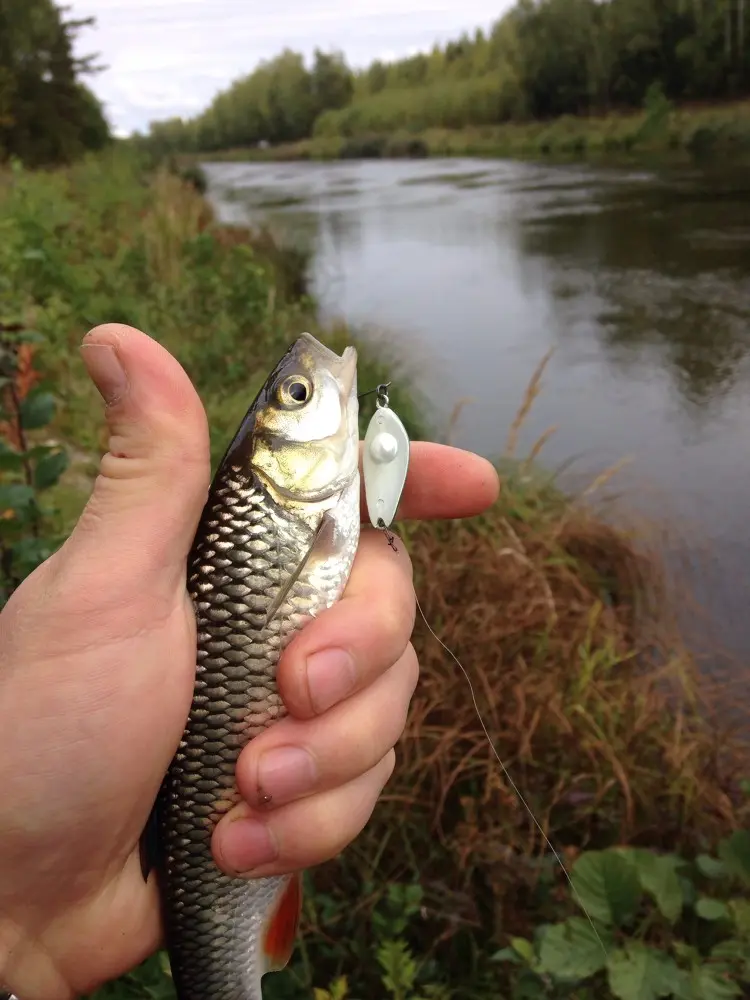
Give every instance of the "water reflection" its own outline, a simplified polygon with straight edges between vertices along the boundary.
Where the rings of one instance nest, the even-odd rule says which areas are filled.
[[[607,362],[617,367],[624,364],[632,378],[634,360],[667,369],[687,408],[710,408],[746,377],[745,361],[750,344],[750,180],[738,173],[719,186],[715,176],[676,177],[671,185],[664,180],[588,189],[588,212],[570,211],[545,214],[546,205],[540,205],[534,220],[519,220],[518,241],[525,255],[547,259],[556,296],[574,300],[579,313],[594,319],[585,335],[595,335],[607,349]],[[557,330],[563,338],[572,328],[562,323]]]
[[[312,281],[326,316],[392,332],[386,349],[407,364],[411,383],[429,402],[429,416],[440,433],[458,399],[472,397],[455,431],[455,442],[491,456],[499,453],[528,379],[546,349],[556,347],[541,394],[521,437],[524,448],[552,423],[560,428],[544,452],[554,466],[576,456],[579,474],[592,474],[628,455],[633,466],[618,481],[631,506],[674,519],[690,518],[691,530],[712,545],[715,572],[703,579],[705,596],[723,615],[722,632],[727,643],[750,653],[743,585],[750,562],[750,528],[744,509],[750,498],[750,395],[747,382],[750,351],[750,173],[726,168],[615,169],[467,160],[272,165],[214,164],[207,171],[219,216],[231,221],[262,221],[313,252]]]

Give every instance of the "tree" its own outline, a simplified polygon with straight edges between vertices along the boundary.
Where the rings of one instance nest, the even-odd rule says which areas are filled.
[[[150,134],[156,147],[213,150],[233,145],[293,141],[313,134],[349,138],[376,133],[490,125],[513,119],[605,112],[612,107],[641,108],[648,93],[660,91],[672,101],[700,98],[729,98],[750,89],[750,49],[745,0],[563,0],[519,0],[487,33],[478,30],[425,52],[392,61],[375,60],[367,67],[352,73],[341,54],[316,51],[309,71],[301,55],[288,51],[261,65],[217,96],[205,113],[187,122],[153,126]],[[0,120],[3,114],[3,83],[0,77]]]
[[[79,76],[96,71],[94,57],[76,58],[73,53],[74,38],[80,29],[93,23],[93,19],[64,20],[65,11],[50,0],[0,0],[0,156],[16,156],[30,165],[50,164],[69,161],[89,148],[98,148],[109,140],[110,132],[101,106],[89,89],[81,83]]]
[[[316,115],[330,109],[336,110],[344,107],[351,101],[354,90],[354,83],[351,71],[347,65],[342,53],[327,54],[317,49],[314,54],[314,62],[311,73],[311,89]]]

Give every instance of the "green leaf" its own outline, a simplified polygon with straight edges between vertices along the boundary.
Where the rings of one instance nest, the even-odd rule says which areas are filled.
[[[576,901],[592,919],[601,923],[618,926],[628,922],[636,912],[641,898],[641,890],[633,859],[613,851],[592,852],[584,853],[576,862],[571,875]]]
[[[348,981],[346,976],[340,976],[331,983],[330,995],[333,1000],[345,1000],[348,993]]]
[[[383,970],[382,980],[385,987],[398,997],[412,990],[417,971],[415,962],[408,946],[403,940],[384,941],[377,953],[377,958]]]
[[[38,331],[31,329],[24,329],[18,333],[17,337],[18,341],[22,342],[40,344],[46,342],[46,338]]]
[[[421,995],[413,1000],[452,1000],[453,992],[449,989],[439,984],[428,984],[420,987]]]
[[[732,981],[727,973],[714,969],[707,965],[703,965],[694,970],[691,979],[695,1000],[731,1000],[735,997],[742,995],[742,988]]]
[[[712,921],[718,920],[727,917],[729,912],[725,902],[707,897],[701,897],[696,903],[694,908],[697,915],[705,920]]]
[[[694,978],[690,970],[678,969],[675,980],[672,986],[672,996],[678,1000],[698,1000],[695,991]]]
[[[721,963],[725,968],[727,964],[732,965],[742,961],[747,957],[747,945],[740,941],[735,939],[731,939],[719,942],[710,950],[710,957],[716,963]]]
[[[719,844],[719,855],[729,873],[750,886],[750,832],[742,830],[734,833]]]
[[[48,392],[38,391],[32,393],[21,403],[20,412],[22,426],[28,430],[37,429],[49,424],[54,415],[56,405],[54,396]]]
[[[577,981],[586,979],[604,968],[607,960],[606,943],[600,941],[591,925],[585,918],[573,917],[562,923],[551,926],[547,929],[542,940],[540,950],[540,960],[535,971],[563,980]]]
[[[716,879],[724,877],[727,873],[726,868],[721,861],[703,853],[696,858],[696,864],[700,872],[706,877],[712,879]]]
[[[635,863],[640,883],[644,890],[653,897],[661,913],[671,924],[675,923],[682,913],[683,903],[683,894],[679,876],[676,869],[679,865],[679,859],[666,855],[661,856],[645,850],[636,852]]]
[[[490,961],[497,962],[510,962],[514,964],[520,964],[521,957],[516,950],[510,947],[506,947],[497,951],[490,956]]]
[[[691,878],[680,876],[680,884],[683,896],[684,904],[690,907],[693,906],[698,897],[698,893],[695,885]]]
[[[511,946],[514,951],[524,959],[527,963],[531,964],[534,959],[534,948],[529,940],[519,937],[515,937],[511,939]]]
[[[676,957],[691,965],[699,961],[701,957],[700,951],[693,945],[692,945],[678,939],[672,941],[672,951]]]
[[[522,969],[514,981],[511,994],[508,1000],[542,1000],[548,1000],[549,994],[544,981],[529,969]]]
[[[34,472],[34,480],[35,484],[38,489],[45,489],[50,487],[56,483],[69,464],[69,459],[66,451],[58,451],[47,455],[40,460],[36,465]]]
[[[0,514],[11,509],[15,514],[27,512],[34,505],[35,494],[33,488],[25,484],[19,483],[9,483],[0,485]]]
[[[39,565],[53,553],[54,547],[50,540],[31,536],[20,539],[12,548],[12,563],[14,572],[22,578],[26,577]]]
[[[0,440],[0,469],[13,471],[23,468],[23,455],[19,452],[12,448],[4,441]]]
[[[742,899],[733,899],[728,902],[728,907],[735,925],[736,931],[740,938],[747,942],[750,942],[750,900]]]
[[[655,950],[638,943],[631,943],[612,953],[607,963],[608,981],[612,993],[621,1000],[657,1000],[657,998],[670,995],[679,977],[679,970],[672,959]]]

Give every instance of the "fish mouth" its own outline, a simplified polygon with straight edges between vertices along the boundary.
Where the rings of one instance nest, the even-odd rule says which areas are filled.
[[[335,375],[340,384],[342,399],[347,400],[351,393],[355,382],[357,370],[357,350],[352,346],[347,346],[340,356],[316,339],[310,332],[302,332],[298,339],[298,343],[307,347],[317,361],[329,368]]]
[[[341,368],[340,379],[342,390],[342,396],[346,401],[352,393],[357,372],[357,354],[356,349],[352,346],[347,346],[341,356]]]

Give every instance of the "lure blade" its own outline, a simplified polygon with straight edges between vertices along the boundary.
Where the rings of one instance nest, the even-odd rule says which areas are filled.
[[[409,437],[403,424],[395,412],[386,405],[377,408],[370,422],[365,436],[363,456],[363,474],[368,515],[373,526],[379,528],[388,528],[395,518],[407,476],[409,461]]]

